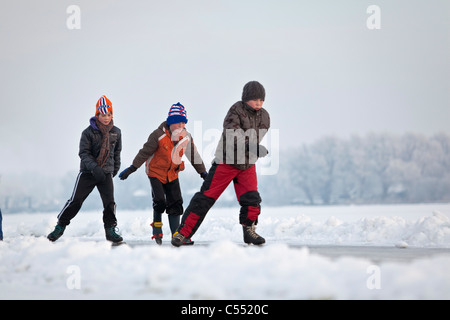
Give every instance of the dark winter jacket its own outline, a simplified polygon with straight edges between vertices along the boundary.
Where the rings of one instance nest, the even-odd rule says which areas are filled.
[[[81,136],[79,148],[79,155],[81,160],[80,167],[80,172],[91,172],[98,165],[96,160],[100,152],[102,141],[102,134],[96,125],[94,116],[90,121],[90,126],[83,131]],[[120,129],[115,126],[113,126],[109,133],[110,149],[110,154],[103,168],[106,175],[112,173],[114,177],[120,169],[121,162],[120,155],[122,147],[121,134]]]
[[[247,169],[254,165],[258,158],[258,146],[270,127],[270,117],[268,112],[263,108],[256,110],[252,108],[242,101],[238,101],[230,108],[224,120],[223,127],[223,132],[215,153],[215,163],[224,163],[232,165],[237,168],[243,170]]]

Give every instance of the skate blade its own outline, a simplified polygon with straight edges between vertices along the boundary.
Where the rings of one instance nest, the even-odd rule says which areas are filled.
[[[121,242],[112,242],[111,245],[112,247],[124,245],[128,244],[124,241],[119,241]]]

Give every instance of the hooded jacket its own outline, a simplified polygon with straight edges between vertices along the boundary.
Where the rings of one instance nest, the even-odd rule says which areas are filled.
[[[79,147],[79,156],[81,160],[80,165],[80,172],[90,172],[98,165],[96,160],[100,152],[102,141],[102,135],[95,122],[95,117],[90,118],[90,126],[88,127],[82,132]],[[105,174],[111,174],[116,175],[120,168],[121,163],[120,154],[122,149],[121,130],[114,125],[109,132],[110,152],[109,156],[103,168]]]

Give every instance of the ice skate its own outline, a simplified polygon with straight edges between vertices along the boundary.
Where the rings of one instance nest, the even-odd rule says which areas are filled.
[[[49,240],[53,242],[60,238],[63,235],[65,228],[66,227],[58,224],[55,227],[54,231],[50,233],[47,237]]]
[[[153,234],[152,239],[154,239],[157,245],[162,245],[162,234],[158,234],[160,235],[154,235]]]
[[[162,240],[163,236],[162,229],[162,222],[154,222],[149,225],[151,225],[153,230],[153,234],[152,239],[156,239],[155,240],[158,245],[162,245]]]
[[[175,232],[174,234],[171,242],[173,246],[178,247],[179,247],[182,245],[193,245],[194,243],[195,242],[190,239],[186,238],[185,236],[178,232]]]
[[[265,239],[256,233],[255,230],[256,227],[255,224],[250,225],[252,226],[247,226],[243,225],[243,232],[244,242],[247,244],[261,245],[265,243]]]
[[[116,226],[112,226],[110,227],[105,227],[105,231],[106,239],[114,243],[122,242],[123,240],[123,239],[120,235],[116,233]]]

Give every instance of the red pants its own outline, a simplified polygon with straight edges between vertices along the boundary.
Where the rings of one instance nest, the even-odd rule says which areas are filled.
[[[257,179],[254,165],[246,170],[241,170],[227,164],[213,164],[206,179],[203,184],[200,191],[195,194],[184,213],[179,230],[180,233],[189,238],[193,236],[205,217],[207,213],[230,183],[233,181],[237,198],[241,206],[240,215],[240,223],[244,225],[250,225],[257,222],[260,211],[261,198],[257,189]]]

